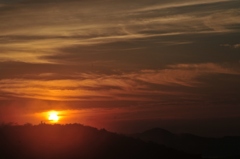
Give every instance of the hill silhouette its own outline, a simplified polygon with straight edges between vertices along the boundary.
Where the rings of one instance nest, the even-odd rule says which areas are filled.
[[[56,125],[41,124],[36,126],[29,125],[21,126],[9,126],[5,125],[0,127],[0,158],[3,159],[160,159],[200,159],[200,155],[192,155],[179,151],[151,142],[147,142],[127,136],[109,132],[104,129],[99,130],[95,128],[78,124]]]
[[[233,137],[212,138],[210,137],[203,137],[191,134],[175,134],[163,129],[159,128],[154,128],[141,133],[133,134],[131,136],[140,139],[147,142],[151,141],[169,147],[188,153],[195,154],[200,154],[205,158],[239,158],[240,156],[240,137],[237,136]]]

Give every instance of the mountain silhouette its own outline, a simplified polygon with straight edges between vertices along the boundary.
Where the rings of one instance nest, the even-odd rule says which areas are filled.
[[[237,137],[225,137],[219,138],[203,137],[191,134],[175,134],[163,129],[159,128],[154,128],[141,133],[132,134],[131,136],[142,140],[147,142],[152,141],[150,142],[155,142],[159,144],[164,145],[167,147],[173,148],[177,150],[183,151],[187,153],[194,154],[200,154],[202,157],[207,158],[231,158],[229,157],[235,158],[240,157],[240,137],[236,136]]]
[[[79,124],[55,125],[42,124],[34,126],[30,125],[20,126],[10,126],[6,125],[0,127],[0,158],[3,159],[200,159],[202,156],[189,154],[151,142],[146,142],[135,138],[106,131],[105,129],[99,129]]]

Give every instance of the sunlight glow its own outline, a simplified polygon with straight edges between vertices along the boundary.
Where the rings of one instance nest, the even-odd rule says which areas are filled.
[[[58,113],[54,111],[50,111],[52,112],[49,112],[48,120],[50,121],[57,122],[59,119]]]

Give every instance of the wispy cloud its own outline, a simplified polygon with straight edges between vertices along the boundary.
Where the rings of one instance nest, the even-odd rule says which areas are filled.
[[[228,47],[236,49],[239,49],[240,48],[240,44],[223,44],[220,46]]]
[[[232,26],[239,25],[240,18],[238,8],[234,7],[239,3],[231,0],[222,0],[200,1],[196,1],[183,1],[179,2],[175,1],[165,1],[161,2],[157,1],[141,1],[137,4],[133,2],[120,1],[116,3],[110,1],[106,7],[104,3],[97,2],[94,4],[89,2],[79,1],[59,1],[57,4],[56,1],[32,1],[15,3],[14,1],[7,4],[7,8],[1,7],[0,12],[0,21],[4,21],[0,26],[0,52],[0,60],[4,61],[8,60],[39,63],[46,62],[50,62],[42,56],[59,54],[58,49],[75,45],[80,45],[84,46],[95,45],[140,39],[150,40],[160,38],[164,36],[185,38],[189,35],[198,34],[204,34],[237,32],[240,31]],[[207,5],[219,4],[211,8]],[[176,41],[174,38],[167,41]],[[23,55],[27,58],[18,58]],[[226,8],[224,4],[228,4]]]
[[[236,44],[235,43],[234,48],[240,48],[240,44]]]
[[[198,1],[200,0],[194,1],[185,1],[187,0],[179,2],[178,1],[172,2],[170,0],[170,3],[161,4],[161,3],[158,5],[149,6],[136,10],[137,11],[148,11],[164,9],[174,8],[181,7],[194,6],[206,4],[211,4],[215,3],[228,2],[233,0],[206,0]]]
[[[86,73],[75,75],[75,79],[47,80],[25,79],[6,79],[0,80],[0,90],[12,96],[26,98],[61,100],[84,100],[88,99],[101,100],[115,100],[119,99],[126,100],[157,100],[152,98],[156,95],[173,95],[186,93],[184,87],[200,87],[203,83],[197,79],[199,77],[214,74],[220,74],[239,75],[240,71],[222,67],[222,66],[211,63],[205,64],[184,64],[172,65],[165,69],[161,70],[142,70],[138,72],[126,73],[119,75],[113,75],[93,74]],[[175,91],[167,87],[179,87],[180,85],[182,88],[181,92]],[[51,74],[40,74],[40,76],[58,76],[55,74]],[[156,88],[151,86],[156,84]],[[165,89],[160,89],[163,85]],[[140,98],[141,96],[145,96],[144,98]]]

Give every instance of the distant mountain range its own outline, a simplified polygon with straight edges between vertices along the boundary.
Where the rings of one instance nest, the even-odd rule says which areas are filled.
[[[147,142],[128,136],[109,132],[103,129],[99,130],[95,128],[81,125],[80,124],[52,125],[43,124],[35,126],[30,125],[20,126],[14,126],[4,125],[0,126],[0,159],[201,159],[200,155],[187,154],[187,153],[171,148],[151,142]],[[149,136],[154,135],[152,139],[162,133],[162,137],[168,135],[167,139],[176,136],[163,130],[155,129],[144,133],[141,135]],[[167,143],[168,139],[164,142]]]
[[[156,128],[140,133],[130,135],[122,135],[106,131],[105,129],[99,129],[79,124],[55,125],[42,124],[34,126],[31,125],[17,126],[4,125],[0,126],[0,159],[199,159],[203,158],[214,159],[240,159],[240,137],[234,137],[212,138],[202,137],[190,134],[175,134],[160,128]]]
[[[142,133],[132,134],[131,136],[142,140],[147,142],[152,141],[150,142],[155,142],[159,144],[164,145],[167,147],[173,148],[177,150],[183,151],[187,153],[196,154],[200,154],[204,158],[213,158],[240,159],[240,136],[232,137],[213,138],[207,137],[202,137],[190,134],[175,134],[163,129],[159,128],[155,128],[146,131]]]

